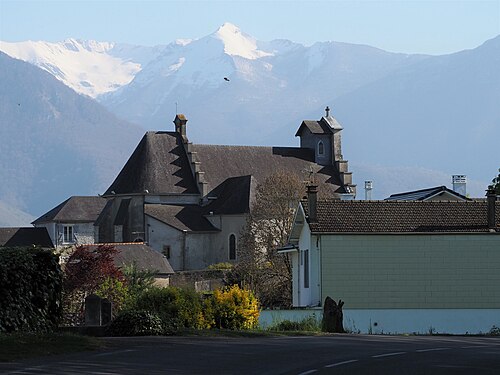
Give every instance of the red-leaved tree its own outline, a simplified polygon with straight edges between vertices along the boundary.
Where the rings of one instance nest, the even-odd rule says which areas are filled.
[[[114,264],[113,257],[118,251],[115,247],[107,245],[100,245],[96,246],[78,246],[68,260],[64,268],[64,278],[63,287],[64,293],[63,302],[65,314],[70,316],[71,323],[77,323],[82,317],[84,298],[88,295],[94,293],[106,280],[113,279],[123,281],[124,277],[121,271]]]

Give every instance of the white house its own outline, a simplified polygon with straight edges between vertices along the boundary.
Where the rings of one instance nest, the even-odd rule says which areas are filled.
[[[293,305],[297,307],[318,308],[327,296],[344,301],[344,324],[353,331],[393,333],[414,332],[476,333],[489,331],[493,325],[500,326],[500,221],[500,203],[492,193],[486,201],[363,201],[317,200],[313,186],[307,200],[300,203],[293,225],[289,248],[282,250],[291,254],[293,267]]]
[[[106,204],[106,199],[96,196],[72,196],[48,212],[36,219],[32,224],[38,228],[46,228],[51,240],[55,248],[59,248],[82,244],[93,244],[97,235],[95,231],[94,223]]]

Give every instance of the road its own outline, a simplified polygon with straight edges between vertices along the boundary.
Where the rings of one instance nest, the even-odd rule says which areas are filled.
[[[91,374],[100,375],[123,374],[288,374],[302,375],[318,374],[427,374],[500,374],[500,338],[494,337],[450,336],[386,336],[364,335],[337,335],[317,337],[272,337],[250,338],[198,337],[164,337],[106,338],[107,348],[98,352],[79,353],[5,364],[0,364],[0,372],[8,374]]]

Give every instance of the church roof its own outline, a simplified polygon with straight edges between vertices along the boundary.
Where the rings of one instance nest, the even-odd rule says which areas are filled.
[[[184,230],[190,232],[211,232],[218,231],[203,215],[203,207],[196,205],[181,205],[159,204],[145,204],[144,211],[145,215],[149,216],[179,230]]]
[[[255,198],[256,182],[254,176],[246,175],[248,176],[243,176],[228,178],[208,194],[209,204],[204,207],[204,213],[208,214],[212,213],[218,215],[225,215],[247,213],[250,211],[251,205]]]
[[[174,132],[147,132],[117,177],[105,193],[105,195],[120,194],[130,194],[143,193],[147,191],[151,194],[171,193],[178,194],[197,194],[198,190],[180,135]]]
[[[317,121],[313,120],[304,120],[301,124],[295,135],[296,136],[300,136],[304,129],[308,129],[312,134],[331,134],[335,131],[338,131],[343,129],[342,127],[335,118],[329,115],[330,116],[324,117]]]
[[[196,161],[200,162],[200,169],[204,174],[204,179],[208,184],[208,191],[211,191],[230,178],[242,176],[253,176],[257,184],[263,181],[269,176],[278,171],[284,171],[295,174],[302,180],[308,179],[313,171],[318,182],[330,195],[334,193],[345,193],[338,171],[332,166],[319,166],[314,161],[314,150],[292,147],[237,146],[192,144],[190,148],[195,154]],[[104,195],[142,193],[146,191],[150,194],[197,194],[199,191],[180,136],[174,132],[147,132],[115,180],[107,190]]]
[[[41,216],[31,223],[35,225],[50,222],[64,222],[68,223],[83,222],[93,222],[95,221],[106,204],[106,199],[98,196],[72,196],[51,210]]]
[[[314,150],[302,148],[284,147],[240,146],[212,145],[199,145],[193,144],[193,150],[197,152],[197,160],[201,162],[200,167],[205,174],[205,180],[208,184],[209,192],[214,189],[227,179],[236,176],[253,176],[257,184],[263,182],[266,178],[274,173],[281,171],[294,174],[301,180],[307,180],[314,171],[317,181],[331,196],[334,192],[345,193],[338,171],[332,166],[320,166],[314,162]]]

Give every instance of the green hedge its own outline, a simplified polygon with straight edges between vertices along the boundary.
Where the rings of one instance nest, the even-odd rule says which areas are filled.
[[[61,316],[62,272],[58,262],[58,257],[49,251],[33,248],[0,248],[0,332],[13,332],[17,331],[34,332],[42,332],[51,330],[56,326]]]

